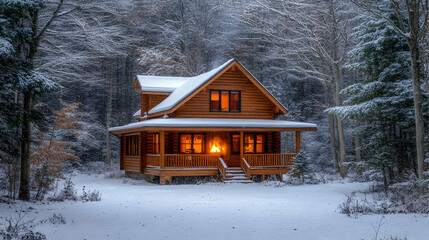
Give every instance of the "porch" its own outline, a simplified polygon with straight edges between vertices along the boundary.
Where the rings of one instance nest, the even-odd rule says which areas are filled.
[[[160,183],[164,184],[174,176],[209,176],[218,175],[224,180],[249,180],[253,174],[263,176],[276,174],[281,176],[289,171],[293,163],[293,159],[300,150],[302,131],[315,131],[317,127],[313,124],[273,120],[233,119],[152,119],[112,129],[110,131],[121,139],[121,169],[160,177]],[[281,136],[281,132],[286,132],[289,137]]]
[[[279,153],[277,154],[245,154],[240,162],[240,167],[228,167],[224,160],[217,154],[164,154],[164,160],[163,162],[161,154],[146,154],[147,164],[143,170],[144,174],[160,176],[160,183],[163,184],[173,176],[214,176],[219,175],[224,180],[250,180],[252,175],[261,175],[264,181],[265,175],[280,175],[281,179],[283,175],[289,171],[294,162],[293,159],[296,155],[296,153],[283,154]],[[244,174],[242,179],[237,173],[237,169]],[[234,172],[231,175],[228,171]]]

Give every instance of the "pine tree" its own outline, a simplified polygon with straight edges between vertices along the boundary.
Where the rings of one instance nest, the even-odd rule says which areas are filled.
[[[353,70],[360,72],[366,79],[345,89],[341,93],[349,97],[344,103],[349,106],[330,108],[328,112],[360,121],[359,126],[352,132],[362,138],[362,148],[368,166],[376,171],[367,171],[374,176],[380,176],[386,185],[395,174],[399,174],[408,169],[412,169],[414,159],[405,153],[412,152],[415,147],[409,139],[413,136],[414,127],[412,87],[411,83],[409,54],[407,44],[386,21],[374,18],[366,18],[363,24],[355,29],[355,34],[360,42],[350,53],[354,58],[355,62],[349,66]]]

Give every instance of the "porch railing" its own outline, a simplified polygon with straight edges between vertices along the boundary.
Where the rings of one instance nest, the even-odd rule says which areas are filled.
[[[220,156],[216,154],[165,154],[165,168],[217,168],[218,166],[218,160]]]
[[[160,155],[158,154],[146,154],[146,165],[156,166],[160,166]]]
[[[250,167],[255,168],[290,168],[293,164],[294,160],[292,159],[296,156],[295,152],[290,154],[246,154],[242,156],[246,160]]]

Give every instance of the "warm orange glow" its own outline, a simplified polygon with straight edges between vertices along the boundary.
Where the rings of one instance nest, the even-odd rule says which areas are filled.
[[[214,144],[210,150],[211,153],[214,153],[219,152],[217,153],[221,152],[221,151],[220,147],[216,144]]]

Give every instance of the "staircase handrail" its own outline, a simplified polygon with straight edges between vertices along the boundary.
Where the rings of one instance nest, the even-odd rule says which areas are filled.
[[[226,177],[226,172],[227,166],[222,158],[219,158],[218,165],[219,172],[220,172],[223,179],[227,178]]]

